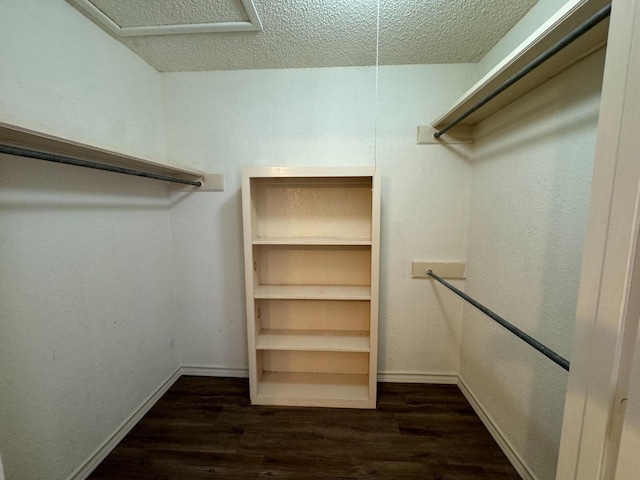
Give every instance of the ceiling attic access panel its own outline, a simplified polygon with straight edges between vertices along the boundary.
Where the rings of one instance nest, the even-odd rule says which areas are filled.
[[[141,0],[137,1],[115,0],[66,0],[108,32],[117,38],[232,32],[253,32],[262,31],[262,24],[252,0],[200,0],[196,2],[185,0]]]

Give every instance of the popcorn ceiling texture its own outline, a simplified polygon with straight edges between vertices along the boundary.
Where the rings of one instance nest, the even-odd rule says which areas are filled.
[[[376,0],[313,1],[309,0],[253,0],[264,27],[264,32],[239,32],[120,38],[122,42],[159,71],[201,71],[247,69],[265,69],[376,65]],[[385,65],[456,63],[478,62],[534,4],[537,0],[433,0],[419,2],[413,0],[380,0],[380,64]],[[145,17],[152,24],[212,21],[208,11],[227,15],[242,7],[239,2],[204,0],[144,0],[144,12],[139,3],[120,0],[92,0],[106,12],[116,12],[121,26],[138,25]],[[133,10],[127,20],[126,10]]]
[[[248,17],[242,4],[239,0],[165,0],[161,1],[153,0],[90,0],[92,3],[121,27],[130,27],[201,23],[247,21]]]

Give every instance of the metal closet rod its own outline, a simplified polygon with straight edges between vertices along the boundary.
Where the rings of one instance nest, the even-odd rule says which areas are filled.
[[[119,167],[101,163],[83,160],[27,149],[5,145],[0,145],[0,153],[31,158],[41,160],[64,164],[77,166],[123,174],[148,178],[189,185],[200,187],[203,184],[199,181],[186,180],[175,177],[132,169],[124,167]]]
[[[611,4],[600,10],[586,21],[564,37],[558,42],[527,65],[507,80],[501,85],[439,131],[434,133],[434,137],[438,138],[473,113],[546,61],[609,16],[611,11]]]
[[[516,327],[503,318],[487,308],[437,275],[432,270],[428,270],[427,274],[446,287],[461,297],[475,307],[494,320],[502,326],[521,339],[557,364],[568,372],[570,367],[570,362],[532,337]]]

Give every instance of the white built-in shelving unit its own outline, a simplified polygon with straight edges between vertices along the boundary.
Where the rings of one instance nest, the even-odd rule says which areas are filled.
[[[377,375],[380,187],[374,167],[273,168],[248,168],[243,171],[243,207],[249,362],[251,398],[253,404],[276,405],[375,408]]]

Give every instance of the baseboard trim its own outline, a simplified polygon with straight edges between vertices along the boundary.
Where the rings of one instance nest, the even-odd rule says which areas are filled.
[[[85,480],[91,473],[118,444],[140,420],[178,379],[182,375],[179,368],[159,387],[130,415],[123,422],[94,452],[81,466],[78,471],[70,476],[68,480]]]
[[[378,372],[377,379],[378,382],[400,383],[437,384],[458,384],[458,376],[455,374],[433,374],[410,372]]]
[[[214,366],[194,365],[184,365],[179,370],[181,375],[190,376],[202,376],[221,377],[244,378],[248,378],[249,374],[247,368],[223,367]]]
[[[491,417],[470,390],[462,377],[458,376],[458,386],[463,394],[494,439],[509,461],[523,480],[538,480],[529,467],[524,462],[521,457],[517,454],[515,450]]]

